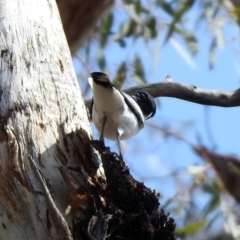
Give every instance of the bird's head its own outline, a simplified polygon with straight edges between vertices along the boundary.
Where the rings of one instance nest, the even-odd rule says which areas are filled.
[[[101,72],[93,72],[91,73],[92,79],[93,80],[95,84],[100,85],[106,88],[112,88],[112,84],[109,79],[108,75],[105,74]]]

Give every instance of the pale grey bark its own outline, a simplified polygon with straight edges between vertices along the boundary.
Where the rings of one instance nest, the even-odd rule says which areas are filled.
[[[164,82],[159,82],[151,84],[142,85],[126,90],[127,93],[134,93],[140,91],[145,91],[150,93],[154,97],[172,97],[204,105],[218,106],[223,107],[233,107],[240,106],[240,88],[233,91],[228,91],[230,92],[224,91],[215,90],[201,89],[194,85],[190,85],[182,83],[170,81],[162,81]]]
[[[235,107],[240,106],[240,88],[233,91],[224,91],[214,90],[202,89],[195,86],[182,83],[165,80],[165,81],[142,85],[133,87],[128,89],[124,89],[123,91],[131,95],[137,92],[147,92],[155,98],[160,97],[171,97],[192,102],[199,104],[206,105],[224,107]],[[92,100],[86,100],[85,103],[89,109]]]
[[[56,5],[54,0],[1,0],[0,5],[0,239],[42,239],[72,239],[70,232],[67,226],[69,219],[63,214],[68,205],[68,191],[58,167],[67,165],[76,166],[76,161],[73,157],[74,144],[80,146],[78,138],[63,142],[63,138],[72,132],[84,133],[86,138],[90,137],[90,130],[85,107],[79,89],[73,68],[70,54],[63,31]]]

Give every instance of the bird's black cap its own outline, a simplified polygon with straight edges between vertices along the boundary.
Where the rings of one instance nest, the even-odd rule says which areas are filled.
[[[108,75],[105,74],[101,72],[92,72],[91,74],[92,78],[95,83],[96,84],[100,85],[106,88],[112,88],[112,84],[109,79]]]
[[[145,118],[146,119],[150,118],[154,116],[156,112],[156,104],[154,99],[149,93],[145,92],[139,92],[131,96],[137,103],[142,111],[143,114]]]

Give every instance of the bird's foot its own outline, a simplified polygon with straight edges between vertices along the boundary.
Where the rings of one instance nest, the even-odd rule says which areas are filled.
[[[105,125],[107,121],[107,116],[106,118],[105,114],[102,120],[102,129],[101,134],[99,139],[100,143],[101,141],[102,143],[105,147],[104,138],[104,131]]]
[[[119,155],[119,159],[120,165],[123,166],[121,167],[126,166],[125,161],[124,161],[122,153],[120,151]]]

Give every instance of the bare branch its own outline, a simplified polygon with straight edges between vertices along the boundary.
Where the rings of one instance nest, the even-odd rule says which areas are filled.
[[[146,91],[154,97],[172,97],[204,105],[208,105],[224,107],[231,107],[240,106],[240,88],[234,91],[227,92],[215,90],[209,90],[198,88],[193,85],[189,85],[181,83],[164,81],[159,83],[149,84],[138,86],[125,90],[124,91],[129,94],[135,93],[139,91]]]
[[[240,106],[240,88],[233,91],[228,92],[215,90],[208,90],[195,87],[197,86],[187,84],[169,81],[165,81],[161,82],[142,85],[123,90],[125,92],[129,94],[133,94],[140,91],[144,91],[149,93],[154,97],[171,97],[199,104],[223,107],[233,107]],[[92,101],[88,100],[84,102],[89,109],[89,107],[91,102]]]

